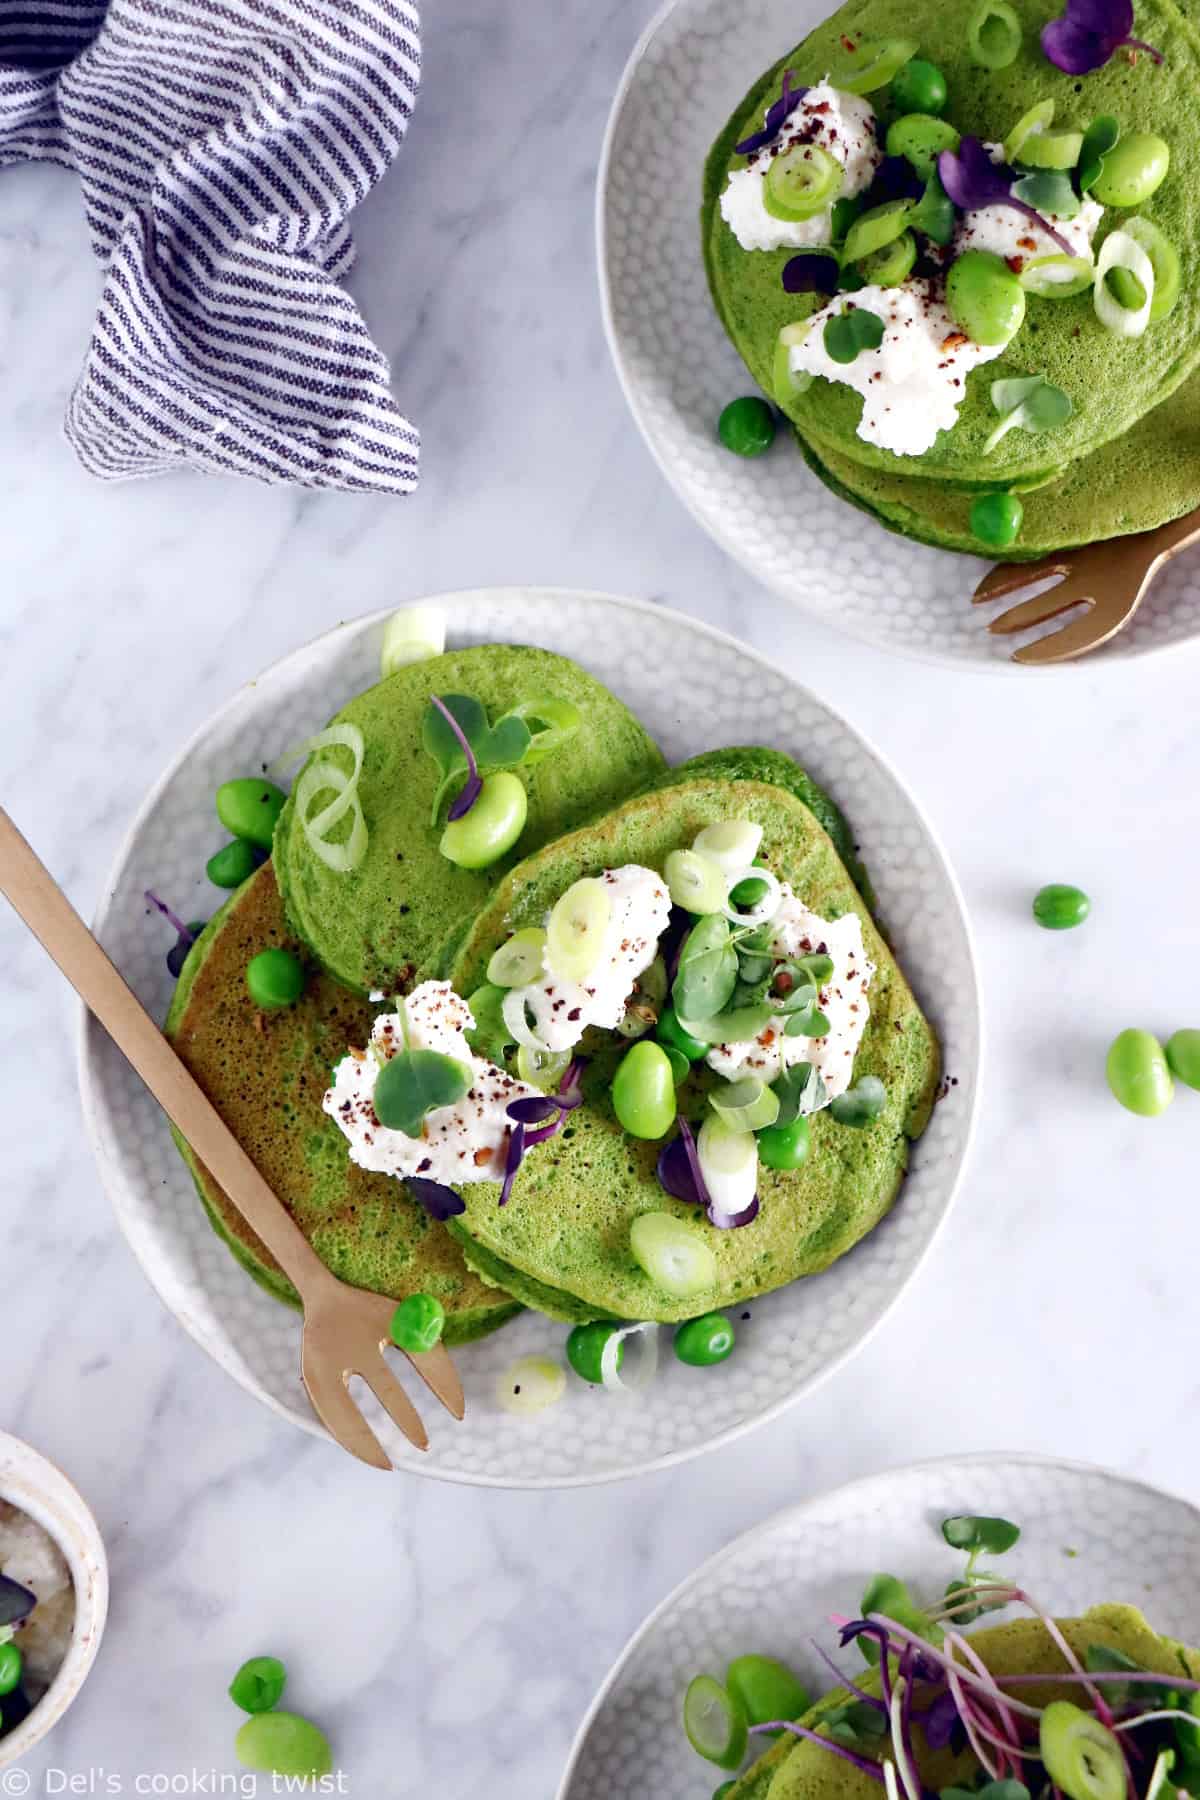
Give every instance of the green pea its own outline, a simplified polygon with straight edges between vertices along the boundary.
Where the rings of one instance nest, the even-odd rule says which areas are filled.
[[[768,402],[757,396],[744,396],[729,403],[721,413],[718,422],[718,435],[725,447],[738,456],[754,457],[765,453],[773,443],[776,432],[776,415]]]
[[[789,1171],[800,1167],[808,1155],[810,1144],[810,1129],[808,1117],[801,1115],[789,1124],[772,1126],[758,1133],[757,1138],[760,1162],[767,1167],[779,1171]]]
[[[1038,923],[1047,929],[1056,930],[1071,929],[1080,925],[1087,919],[1090,911],[1090,899],[1080,888],[1066,884],[1048,884],[1036,894],[1033,901],[1033,914]]]
[[[1165,1054],[1170,1069],[1176,1078],[1192,1089],[1200,1090],[1200,1030],[1184,1028],[1176,1031],[1168,1040],[1165,1046]]]
[[[1174,1085],[1166,1056],[1157,1039],[1144,1029],[1128,1028],[1115,1038],[1108,1052],[1106,1070],[1108,1084],[1115,1098],[1127,1109],[1142,1116],[1151,1117],[1161,1114],[1174,1098]]]
[[[657,1139],[666,1135],[676,1117],[675,1082],[670,1061],[660,1045],[647,1038],[634,1044],[619,1064],[612,1082],[612,1099],[618,1121],[629,1134],[641,1139]]]
[[[252,958],[246,969],[246,983],[252,1002],[262,1010],[272,1010],[292,1005],[301,997],[305,983],[304,970],[298,959],[291,952],[278,948],[273,948],[261,952]]]
[[[764,898],[768,891],[768,883],[757,877],[748,877],[735,885],[729,892],[729,900],[734,907],[749,909],[755,906]]]
[[[939,154],[944,150],[958,150],[961,135],[949,122],[924,112],[912,112],[894,121],[886,133],[887,154],[904,158],[926,181],[931,177]]]
[[[812,1702],[807,1691],[788,1668],[778,1660],[763,1655],[749,1654],[735,1659],[729,1666],[726,1677],[727,1690],[742,1706],[751,1727],[777,1720],[797,1720],[810,1710]]]
[[[23,1667],[23,1656],[19,1648],[12,1642],[0,1645],[0,1696],[7,1695],[15,1690],[21,1679]]]
[[[275,824],[287,798],[278,786],[266,779],[240,778],[225,783],[217,790],[216,809],[219,820],[233,836],[265,850],[271,849]]]
[[[726,1360],[733,1351],[735,1340],[734,1328],[729,1320],[721,1313],[710,1313],[684,1323],[676,1332],[673,1345],[676,1356],[682,1362],[691,1366],[710,1366]]]
[[[1120,139],[1105,157],[1101,171],[1091,189],[1092,197],[1104,205],[1125,209],[1141,205],[1158,189],[1169,170],[1170,146],[1160,137],[1151,133],[1133,133]]]
[[[891,81],[891,98],[898,111],[904,113],[940,114],[944,109],[947,99],[947,84],[941,71],[935,64],[920,58],[914,58],[905,65]]]
[[[969,516],[970,527],[973,534],[980,542],[994,549],[1003,549],[1012,544],[1018,537],[1023,519],[1023,505],[1018,495],[1002,492],[979,495],[972,503]]]
[[[474,870],[488,867],[507,853],[517,841],[527,821],[528,799],[525,787],[514,773],[503,771],[486,776],[476,802],[463,817],[447,823],[440,842],[440,853],[457,866]]]
[[[946,283],[946,305],[956,323],[975,343],[989,347],[1007,344],[1021,327],[1025,313],[1025,293],[1018,278],[1000,257],[990,252],[969,250],[955,259],[950,268]]]
[[[710,1046],[698,1040],[684,1030],[672,1005],[664,1007],[657,1026],[657,1035],[667,1047],[679,1050],[691,1062],[701,1061],[707,1054]]]
[[[446,1318],[444,1306],[436,1297],[425,1293],[417,1293],[407,1297],[397,1305],[390,1323],[391,1339],[398,1349],[411,1354],[425,1353],[433,1349],[442,1337]]]
[[[308,1720],[286,1711],[266,1711],[248,1719],[238,1732],[235,1741],[235,1750],[243,1766],[253,1770],[295,1777],[320,1777],[330,1774],[332,1767],[332,1754],[326,1735]]]
[[[230,1697],[239,1708],[252,1715],[269,1712],[278,1705],[286,1684],[286,1672],[284,1664],[277,1658],[270,1656],[257,1656],[244,1662],[233,1677],[228,1690]]]
[[[567,1338],[566,1351],[569,1365],[584,1381],[597,1385],[602,1383],[601,1361],[608,1339],[620,1328],[604,1320],[574,1327]],[[624,1358],[624,1342],[618,1346],[616,1365],[619,1372]]]
[[[247,840],[236,839],[214,854],[206,863],[206,874],[211,883],[222,888],[231,889],[238,887],[252,874],[259,865],[258,847]]]

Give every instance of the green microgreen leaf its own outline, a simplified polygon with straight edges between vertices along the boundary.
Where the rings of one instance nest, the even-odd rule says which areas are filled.
[[[848,1090],[834,1099],[830,1105],[831,1114],[839,1124],[858,1129],[872,1124],[884,1111],[887,1099],[886,1090],[881,1080],[873,1075],[864,1075]]]
[[[1019,1526],[1001,1517],[977,1515],[956,1515],[944,1519],[941,1527],[943,1538],[953,1548],[973,1554],[1001,1555],[1017,1544],[1021,1534]]]
[[[872,1577],[864,1590],[861,1603],[862,1615],[883,1614],[917,1635],[935,1643],[940,1641],[942,1634],[925,1613],[915,1604],[905,1584],[892,1574],[880,1573]],[[865,1659],[873,1665],[879,1664],[880,1656],[879,1645],[866,1635],[859,1635],[856,1640]]]
[[[946,1585],[945,1598],[947,1604],[955,1605],[971,1595],[980,1587],[993,1585],[1003,1578],[986,1571],[971,1571],[958,1578],[953,1579]],[[1004,1599],[981,1599],[973,1606],[964,1606],[955,1611],[952,1623],[955,1629],[974,1622],[986,1612],[1002,1610],[1007,1603]]]
[[[996,411],[1001,415],[1000,422],[985,442],[983,448],[985,454],[990,453],[1009,431],[1016,428],[1034,431],[1046,431],[1061,425],[1073,414],[1073,404],[1067,393],[1048,382],[1042,374],[1030,377],[999,379],[991,384],[991,399]]]
[[[518,767],[528,756],[533,742],[529,727],[514,711],[489,727],[486,711],[480,701],[472,695],[444,694],[438,696],[443,706],[451,713],[468,741],[481,774]],[[443,774],[435,797],[431,823],[436,826],[442,804],[453,781],[467,771],[467,761],[461,744],[442,712],[430,701],[422,718],[422,743]]]
[[[882,344],[885,329],[883,320],[875,313],[863,307],[850,307],[827,321],[823,333],[825,349],[832,360],[840,364],[851,364],[863,350],[875,350]]]
[[[830,1022],[826,1014],[814,1003],[791,1014],[785,1027],[785,1036],[790,1037],[822,1038],[829,1034],[831,1027]]]
[[[852,1746],[877,1740],[888,1734],[889,1727],[886,1715],[878,1709],[858,1700],[849,1699],[821,1716],[819,1725],[838,1741]]]
[[[377,1078],[373,1098],[375,1111],[381,1125],[415,1139],[420,1138],[425,1117],[431,1112],[455,1104],[470,1091],[474,1078],[471,1068],[456,1059],[433,1051],[405,1049],[385,1063]]]
[[[776,1123],[780,1126],[793,1124],[797,1117],[812,1115],[826,1103],[827,1091],[822,1075],[809,1062],[798,1062],[785,1069],[773,1084],[773,1089],[780,1101],[780,1110]]]
[[[940,1800],[1030,1800],[1030,1793],[1026,1785],[1010,1777],[988,1782],[977,1788],[969,1789],[952,1786],[940,1790]]]
[[[719,914],[702,917],[684,940],[672,989],[672,999],[677,1015],[682,1019],[707,1019],[723,1012],[729,1004],[738,978],[738,961],[728,922]]]
[[[1076,217],[1080,211],[1081,201],[1072,184],[1069,174],[1056,170],[1038,170],[1022,177],[1013,183],[1011,190],[1013,197],[1032,207],[1042,215],[1056,219],[1066,220]]]
[[[490,983],[486,983],[469,996],[468,1003],[475,1022],[474,1028],[465,1034],[468,1043],[474,1052],[497,1065],[503,1067],[509,1049],[515,1045],[515,1040],[503,1016],[502,1008],[507,990]]]
[[[1077,171],[1080,194],[1087,195],[1101,174],[1106,157],[1120,139],[1120,126],[1118,120],[1111,115],[1098,115],[1085,130]]]

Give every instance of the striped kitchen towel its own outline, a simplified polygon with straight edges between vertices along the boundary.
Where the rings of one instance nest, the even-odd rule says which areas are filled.
[[[87,470],[109,479],[154,475],[184,465],[315,487],[406,493],[417,484],[419,437],[395,403],[386,360],[339,280],[354,258],[347,218],[397,154],[416,95],[420,68],[417,13],[403,0],[0,0],[0,164],[42,158],[77,170],[95,249],[104,266],[103,292],[85,364],[68,406],[66,433]]]

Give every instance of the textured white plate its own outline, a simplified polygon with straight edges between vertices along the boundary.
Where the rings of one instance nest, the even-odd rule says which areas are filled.
[[[638,1399],[607,1395],[572,1378],[564,1402],[533,1419],[513,1419],[495,1406],[494,1380],[513,1358],[532,1349],[562,1356],[565,1329],[531,1314],[458,1355],[468,1398],[467,1424],[456,1427],[428,1397],[422,1403],[433,1445],[425,1456],[399,1446],[403,1465],[442,1478],[482,1484],[556,1486],[622,1477],[695,1454],[778,1412],[863,1342],[913,1274],[946,1214],[965,1158],[975,1108],[980,1028],[976,973],[960,895],[931,829],[892,771],[845,722],[763,660],[722,635],[654,606],[571,591],[507,589],[443,597],[451,646],[494,640],[532,643],[576,658],[631,706],[673,761],[714,746],[770,740],[809,768],[847,811],[879,890],[881,919],[944,1047],[946,1068],[959,1082],[935,1112],[894,1212],[853,1254],[827,1273],[756,1303],[731,1362],[708,1372],[685,1369],[665,1350],[658,1382]],[[194,737],[151,792],[119,856],[95,923],[100,939],[155,1017],[164,1017],[172,986],[163,959],[172,937],[161,918],[147,915],[142,890],[153,887],[185,920],[210,915],[220,897],[204,878],[204,863],[219,841],[212,796],[221,780],[260,768],[376,680],[384,613],[341,627],[288,657],[244,689]],[[156,1106],[98,1026],[85,1021],[80,1056],[85,1113],[104,1182],[125,1233],[158,1293],[197,1341],[249,1390],[307,1429],[318,1431],[298,1377],[298,1318],[254,1285],[211,1232]]]
[[[732,1657],[749,1651],[775,1655],[793,1667],[815,1694],[832,1685],[809,1641],[814,1635],[850,1673],[863,1665],[856,1651],[837,1652],[835,1633],[824,1623],[831,1612],[855,1614],[866,1579],[879,1570],[896,1573],[920,1595],[938,1595],[964,1563],[940,1538],[942,1518],[968,1512],[1005,1516],[1022,1526],[1021,1541],[1001,1562],[1047,1610],[1066,1617],[1103,1601],[1137,1604],[1160,1631],[1195,1643],[1200,1635],[1200,1512],[1180,1499],[1093,1467],[1015,1456],[975,1456],[916,1465],[864,1479],[778,1514],[708,1561],[661,1604],[626,1646],[600,1691],[576,1739],[557,1800],[704,1800],[723,1776],[691,1750],[678,1723],[681,1698],[691,1677],[703,1671],[719,1676]]]
[[[637,423],[665,475],[707,532],[764,584],[832,626],[880,647],[942,662],[1013,671],[1012,646],[986,633],[986,620],[1000,609],[972,609],[968,597],[987,565],[977,559],[909,543],[831,494],[809,470],[786,430],[766,457],[745,462],[723,449],[716,437],[716,420],[725,403],[754,386],[712,308],[701,258],[699,216],[704,161],[712,142],[748,89],[833,9],[836,0],[675,0],[651,23],[630,58],[610,118],[597,191],[598,258],[605,322],[616,368]],[[1112,659],[1177,644],[1200,634],[1200,552],[1185,553],[1159,578],[1131,626],[1098,656]]]

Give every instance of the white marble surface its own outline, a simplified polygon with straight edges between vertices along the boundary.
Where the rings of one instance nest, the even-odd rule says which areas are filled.
[[[776,1428],[683,1470],[619,1488],[541,1496],[463,1491],[374,1476],[274,1420],[203,1359],[159,1306],[114,1231],[82,1138],[72,1062],[73,1012],[60,980],[7,913],[0,917],[5,1032],[4,1371],[0,1421],[65,1464],[96,1507],[112,1555],[113,1613],[97,1670],[68,1720],[27,1764],[34,1792],[206,1792],[234,1771],[228,1675],[246,1653],[274,1648],[294,1669],[294,1700],[328,1725],[351,1792],[363,1796],[552,1795],[573,1729],[616,1650],[649,1607],[710,1550],[786,1501],[865,1470],[919,1456],[1003,1446],[1099,1460],[1200,1498],[1194,1303],[1200,1236],[1195,1176],[1200,1097],[1184,1092],[1162,1121],[1135,1121],[1106,1097],[1105,1043],[1119,1026],[1198,1024],[1195,654],[1017,682],[891,663],[784,614],[702,537],[662,483],[624,413],[600,331],[592,255],[592,181],[607,105],[649,0],[534,8],[464,0],[427,18],[427,85],[394,176],[362,212],[356,286],[426,441],[423,487],[409,502],[299,495],[194,478],[106,489],[79,473],[57,427],[88,328],[96,281],[72,177],[49,168],[0,174],[0,523],[6,564],[0,619],[4,706],[0,793],[83,910],[91,910],[128,817],[170,751],[239,681],[339,617],[441,588],[524,580],[564,582],[654,596],[765,646],[873,736],[915,787],[955,858],[978,932],[989,1012],[989,1078],[981,1131],[962,1197],[937,1253],[874,1343]],[[1080,881],[1097,902],[1088,930],[1057,938],[1029,924],[1029,894],[1046,879]]]

